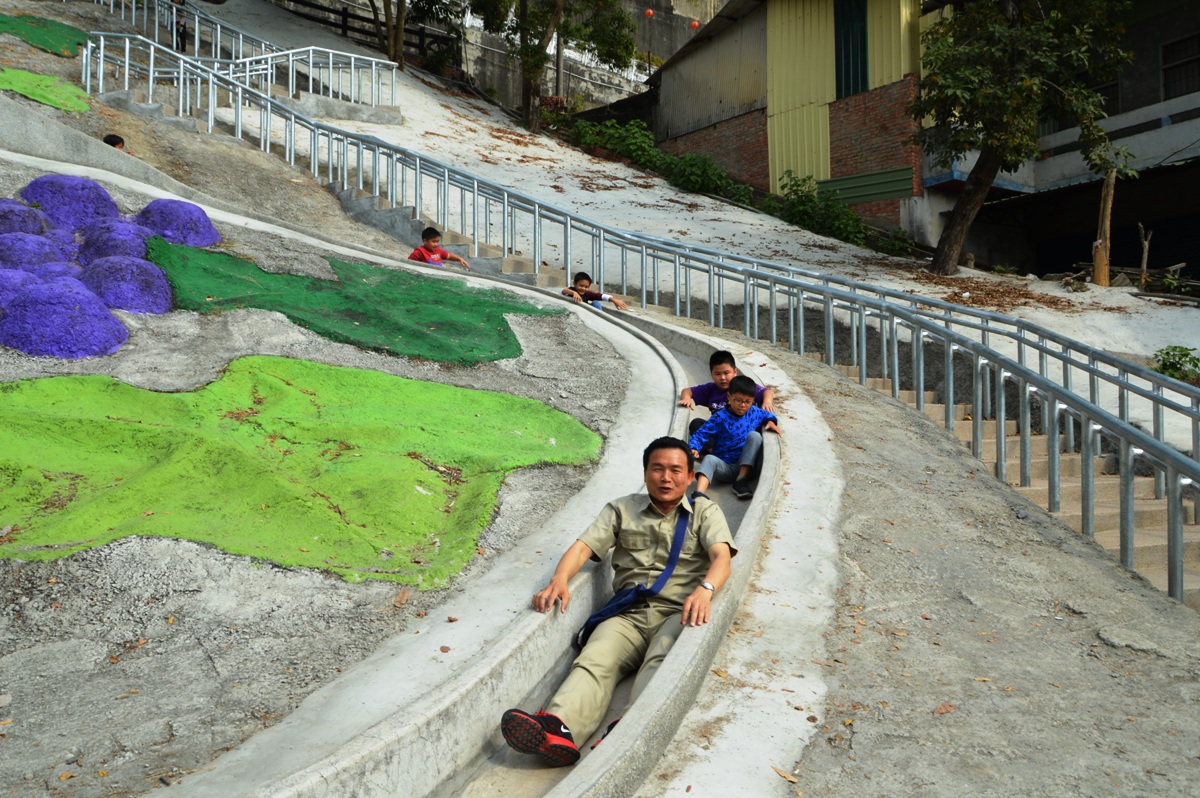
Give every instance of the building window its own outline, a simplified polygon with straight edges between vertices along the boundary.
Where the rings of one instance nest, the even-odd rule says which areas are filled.
[[[835,0],[834,5],[836,76],[836,95],[838,99],[868,90],[867,61],[867,0]]]
[[[1162,61],[1163,95],[1164,100],[1200,91],[1200,33],[1162,46]]]

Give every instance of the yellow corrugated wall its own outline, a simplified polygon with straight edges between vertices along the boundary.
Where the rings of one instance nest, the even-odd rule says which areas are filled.
[[[919,67],[919,37],[918,22],[920,14],[920,0],[868,0],[868,82],[872,89],[899,81],[905,74],[917,72]]]
[[[834,0],[769,0],[767,24],[767,116],[770,171],[776,182],[786,170],[824,180],[830,177],[829,104],[836,99],[834,24]],[[918,24],[921,0],[868,0],[868,76],[871,89],[892,83],[919,69]]]
[[[770,170],[775,182],[788,168],[801,176],[812,175],[818,179],[829,178],[829,142],[828,105],[835,97],[836,88],[834,67],[833,0],[769,0],[768,5],[767,36],[767,84],[768,142]]]

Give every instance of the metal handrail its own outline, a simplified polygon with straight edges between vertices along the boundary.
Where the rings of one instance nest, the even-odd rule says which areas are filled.
[[[1030,415],[1034,399],[1041,412],[1051,463],[1048,509],[1058,511],[1059,451],[1079,449],[1084,455],[1084,534],[1093,534],[1094,459],[1104,438],[1116,445],[1122,478],[1121,511],[1122,562],[1132,567],[1134,460],[1156,471],[1156,496],[1168,500],[1170,595],[1182,599],[1183,495],[1190,495],[1194,514],[1200,505],[1200,465],[1164,443],[1166,415],[1190,424],[1193,455],[1200,451],[1200,391],[1027,322],[781,264],[717,252],[604,226],[400,146],[308,119],[274,98],[140,36],[94,33],[84,53],[84,88],[102,90],[107,65],[116,66],[127,89],[132,76],[144,77],[148,96],[164,81],[175,87],[184,113],[201,112],[213,129],[220,100],[233,103],[223,111],[237,136],[257,135],[261,149],[271,151],[277,135],[289,163],[308,153],[310,172],[346,189],[353,185],[415,212],[431,209],[432,222],[471,236],[473,255],[492,243],[503,256],[529,251],[537,269],[549,234],[560,229],[565,267],[590,270],[600,286],[620,284],[622,294],[636,284],[642,304],[658,303],[663,285],[672,293],[674,313],[691,317],[695,301],[706,301],[708,322],[723,327],[726,302],[743,306],[747,334],[760,336],[759,310],[766,306],[769,329],[761,337],[803,353],[807,347],[805,310],[821,312],[823,360],[835,363],[835,325],[850,329],[849,361],[858,365],[860,382],[868,380],[869,335],[878,332],[880,373],[891,378],[893,396],[900,391],[899,357],[902,344],[910,345],[918,406],[923,404],[926,348],[943,342],[945,425],[953,429],[956,354],[972,358],[972,448],[980,455],[983,419],[996,418],[998,447],[1003,447],[1007,386],[1017,384],[1021,439],[1021,485],[1029,485]],[[1128,423],[1131,396],[1152,403],[1153,430],[1148,433]],[[1100,406],[1100,385],[1117,389],[1119,409],[1116,416]],[[1015,356],[998,351],[995,338],[1016,343]],[[1071,387],[1075,373],[1088,382],[1086,396]],[[1005,459],[998,451],[997,476],[1005,479]]]
[[[140,26],[147,39],[173,50],[175,22],[180,19],[188,23],[187,55],[195,60],[226,65],[224,71],[234,77],[241,76],[246,84],[268,93],[270,86],[279,83],[292,95],[306,82],[308,92],[376,106],[385,102],[395,105],[398,66],[394,61],[316,47],[285,49],[224,22],[185,0],[100,0],[94,1]]]

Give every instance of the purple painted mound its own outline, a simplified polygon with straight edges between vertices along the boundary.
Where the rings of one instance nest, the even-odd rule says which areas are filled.
[[[151,229],[123,220],[119,219],[97,222],[89,226],[84,233],[84,243],[79,247],[78,260],[81,265],[86,266],[100,259],[115,256],[123,256],[142,259],[146,256],[145,240],[155,234]]]
[[[202,208],[191,203],[179,200],[167,199],[156,199],[145,206],[135,218],[136,222],[152,230],[170,243],[198,247],[205,247],[215,245],[221,241],[221,237]]]
[[[23,290],[26,286],[40,282],[38,277],[26,271],[18,270],[0,269],[0,311],[4,308],[7,302]]]
[[[92,180],[73,176],[51,174],[37,178],[29,183],[21,192],[22,199],[31,204],[36,203],[54,226],[74,230],[82,230],[95,221],[117,218],[119,213],[116,203],[102,186]]]
[[[0,234],[17,232],[35,234],[41,234],[50,226],[49,219],[40,211],[15,200],[9,199],[0,199]]]
[[[114,256],[100,259],[90,264],[84,271],[80,280],[100,298],[108,307],[136,313],[165,313],[171,309],[172,297],[170,286],[164,273],[154,264],[138,258],[123,256]]]
[[[72,359],[112,354],[128,339],[128,331],[110,312],[99,299],[78,281],[67,278],[47,283],[28,285],[8,302],[0,319],[0,343],[30,355]]]
[[[22,268],[28,265],[64,260],[63,253],[48,239],[40,235],[21,232],[0,234],[0,265],[9,268]]]
[[[69,230],[54,228],[47,231],[42,235],[56,245],[63,256],[64,260],[71,261],[77,260],[80,247],[80,243],[75,233]]]
[[[26,272],[37,278],[41,281],[46,282],[61,277],[80,278],[83,270],[76,264],[63,261],[52,261],[47,263],[32,264],[20,267],[19,270]]]

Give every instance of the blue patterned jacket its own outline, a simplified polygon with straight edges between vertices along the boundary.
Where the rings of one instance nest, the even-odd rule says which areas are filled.
[[[713,441],[712,453],[727,463],[737,462],[740,458],[748,435],[767,421],[779,422],[777,417],[772,413],[752,404],[745,414],[739,417],[732,414],[727,407],[715,412],[689,440],[689,447],[699,452],[709,440]]]

